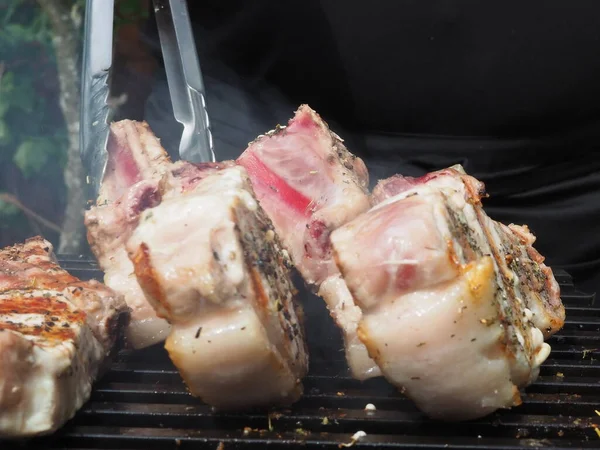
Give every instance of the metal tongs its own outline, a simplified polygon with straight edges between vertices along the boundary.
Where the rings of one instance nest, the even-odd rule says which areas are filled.
[[[186,0],[153,0],[167,79],[175,119],[184,126],[179,147],[179,158],[194,162],[214,162],[215,158],[209,120],[206,108],[204,86],[200,67],[192,32]],[[107,103],[109,92],[108,81],[112,60],[114,12],[114,0],[86,0],[80,122],[80,149],[82,160],[88,174],[88,181],[97,196],[106,168],[108,158],[107,145],[109,133],[109,107]]]

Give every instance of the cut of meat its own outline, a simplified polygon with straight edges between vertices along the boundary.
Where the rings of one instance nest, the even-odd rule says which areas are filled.
[[[0,437],[24,437],[53,432],[71,418],[89,397],[92,385],[104,356],[102,347],[91,331],[84,312],[75,308],[60,291],[32,290],[24,293],[10,292],[0,294]]]
[[[206,175],[234,163],[196,165],[183,161],[172,163],[146,123],[125,120],[112,124],[108,144],[109,157],[105,175],[96,205],[86,211],[85,220],[90,246],[105,274],[104,283],[123,295],[132,312],[130,325],[127,331],[127,343],[134,348],[142,348],[164,341],[169,332],[170,326],[164,318],[160,318],[148,302],[135,277],[132,264],[127,255],[125,244],[138,224],[140,212],[159,204],[163,198],[180,194],[192,188]]]
[[[499,408],[520,404],[519,390],[537,378],[540,365],[551,352],[541,330],[553,333],[564,324],[564,308],[551,270],[541,264],[543,259],[531,246],[533,239],[524,229],[504,226],[490,219],[482,209],[480,199],[484,192],[484,185],[468,175],[458,166],[415,179],[397,176],[379,183],[372,195],[373,208],[333,232],[331,238],[336,260],[350,291],[363,314],[357,333],[388,381],[403,389],[425,413],[435,418],[457,420],[481,417]]]
[[[253,141],[237,161],[247,169],[259,202],[273,222],[276,230],[288,250],[295,265],[307,284],[317,289],[328,305],[332,316],[343,332],[348,363],[354,376],[360,380],[379,374],[375,364],[367,355],[366,349],[356,337],[356,327],[361,314],[353,305],[353,300],[344,286],[332,256],[329,236],[332,231],[369,208],[368,184],[369,179],[367,170],[362,160],[349,152],[344,145],[341,138],[332,132],[316,112],[306,105],[301,105],[286,127],[280,126]]]
[[[89,399],[92,383],[107,366],[115,344],[128,320],[128,311],[122,297],[95,281],[82,281],[66,272],[55,262],[51,244],[39,236],[0,251],[0,437],[19,438],[51,433],[64,424]]]
[[[159,141],[150,130],[146,123],[127,120],[111,123],[107,146],[108,154],[108,159],[104,177],[102,181],[97,202],[100,205],[114,202],[128,192],[130,188],[140,181],[158,181],[162,180],[171,164],[168,155],[161,145]]]
[[[268,214],[290,252],[295,265],[307,283],[318,285],[328,277],[337,273],[329,244],[329,232],[369,208],[368,185],[368,173],[362,160],[351,154],[337,135],[330,131],[326,123],[308,106],[302,105],[286,127],[279,127],[263,136],[258,137],[238,159],[238,163],[247,169],[259,202]]]
[[[123,121],[112,125],[109,143],[109,161],[97,204],[85,214],[89,242],[105,274],[105,283],[124,295],[132,311],[132,322],[126,334],[131,347],[142,348],[167,339],[166,348],[191,391],[210,404],[223,408],[237,408],[262,404],[289,403],[297,400],[302,391],[301,379],[307,371],[307,355],[301,326],[292,297],[293,287],[284,263],[285,255],[270,222],[256,201],[244,168],[231,161],[215,164],[194,164],[183,161],[171,163],[166,153],[145,123]]]
[[[481,239],[488,242],[490,251],[498,268],[510,284],[514,284],[514,295],[526,302],[527,308],[532,311],[534,325],[542,331],[545,337],[551,336],[563,326],[565,318],[565,310],[560,298],[560,289],[551,269],[544,264],[544,257],[532,246],[536,239],[527,227],[511,224],[507,226],[488,217],[482,207],[480,200],[485,194],[485,187],[483,183],[465,173],[463,167],[458,165],[417,178],[396,176],[379,182],[373,191],[372,199],[374,203],[404,192],[411,187],[415,188],[426,185],[440,189],[452,189],[463,192],[467,201],[476,215],[467,225],[472,225],[478,222],[482,233]]]
[[[159,202],[161,195],[158,185],[151,182],[140,181],[114,203],[100,204],[87,211],[85,217],[88,234],[88,240],[101,268],[105,271],[104,281],[106,285],[123,295],[128,305],[131,309],[131,322],[126,332],[127,344],[135,348],[142,348],[164,340],[168,334],[169,326],[165,320],[157,317],[155,312],[148,303],[133,274],[133,268],[125,250],[125,243],[137,224],[140,211]]]
[[[52,243],[38,236],[28,239],[24,243],[5,248],[0,250],[0,292],[15,292],[32,289],[47,290],[60,293],[67,300],[87,314],[87,322],[97,340],[102,344],[106,357],[112,351],[125,326],[128,322],[130,313],[122,296],[95,280],[83,281],[70,274],[59,266],[54,255]]]
[[[128,344],[135,348],[142,348],[164,340],[170,327],[165,320],[157,317],[155,312],[147,302],[133,274],[133,268],[125,249],[125,243],[137,225],[140,212],[159,203],[163,194],[165,181],[170,163],[167,154],[145,124],[126,120],[112,124],[108,142],[109,159],[97,203],[85,213],[88,241],[105,275],[104,280],[107,286],[122,294],[131,310],[131,322],[126,334]]]
[[[216,171],[203,179],[185,194],[166,198],[157,206],[143,212],[138,225],[126,245],[139,284],[158,313],[173,325],[165,346],[191,392],[209,404],[222,409],[241,409],[260,405],[289,404],[297,400],[302,392],[301,380],[307,372],[308,361],[302,326],[293,297],[294,288],[289,277],[290,262],[269,220],[256,201],[245,169],[238,166]]]

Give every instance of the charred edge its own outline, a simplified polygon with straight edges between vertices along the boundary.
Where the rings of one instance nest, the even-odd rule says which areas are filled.
[[[516,238],[521,238],[526,251],[522,251],[526,256],[525,260],[528,260],[528,265],[530,269],[531,276],[527,277],[530,284],[533,289],[542,296],[543,302],[546,307],[546,311],[552,310],[555,314],[558,310],[558,315],[564,315],[564,306],[561,301],[555,306],[551,300],[551,294],[553,290],[552,281],[555,281],[552,269],[544,264],[545,258],[533,247],[533,243],[528,242],[510,226],[511,236],[516,236]],[[560,299],[560,288],[557,284],[556,291],[556,296]],[[533,286],[533,281],[538,282]]]
[[[264,289],[261,277],[261,275],[255,266],[247,261],[248,267],[250,273],[252,285],[256,296],[256,298],[260,307],[266,309],[269,305],[269,300]]]
[[[523,327],[520,316],[517,323],[514,323],[514,318],[511,314],[512,308],[504,308],[502,305],[509,299],[505,287],[509,285],[501,268],[496,263],[496,269],[497,273],[494,282],[496,289],[494,297],[495,304],[499,315],[499,320],[503,325],[505,331],[503,335],[501,344],[505,349],[507,354],[514,356],[518,353],[520,345],[517,339],[514,327],[518,326],[521,330]],[[457,213],[449,204],[449,200],[444,194],[446,209],[450,218],[452,233],[455,236],[460,236],[459,241],[465,252],[465,262],[473,261],[484,256],[484,252],[478,244],[475,236],[464,215]],[[486,240],[493,254],[492,256],[497,262],[499,257],[494,247],[492,239],[485,224],[485,218],[481,216],[480,203],[478,202],[468,201],[469,207],[473,208],[477,218],[478,224],[484,234],[482,237]],[[466,189],[467,201],[473,194],[473,190],[465,179],[461,179]],[[531,344],[528,340],[526,343],[527,348],[531,348]]]
[[[301,354],[307,354],[303,327],[294,318],[291,312],[296,312],[299,307],[293,297],[294,287],[289,276],[289,269],[281,252],[281,245],[278,237],[269,218],[259,206],[257,210],[250,214],[255,214],[257,227],[247,226],[242,226],[243,216],[233,209],[234,222],[241,225],[236,230],[242,243],[245,264],[250,274],[251,283],[263,316],[263,320],[267,320],[268,315],[273,312],[277,313],[278,321],[285,336],[284,343],[282,350],[294,367]],[[270,287],[270,298],[265,290],[263,278]],[[274,237],[270,241],[265,239],[267,232],[272,232]],[[292,350],[294,343],[298,343],[298,349],[295,353]]]
[[[113,313],[108,321],[106,326],[109,337],[110,335],[110,340],[109,344],[111,349],[115,347],[114,344],[121,341],[124,337],[126,328],[129,326],[131,319],[131,309],[126,306],[120,309],[119,309]]]
[[[466,201],[474,206],[482,206],[482,201],[481,203],[482,198],[488,198],[489,194],[487,193],[485,184],[481,181],[473,178],[465,173],[460,175],[461,180],[467,191],[469,195]],[[474,189],[474,186],[477,186],[477,189]]]
[[[34,336],[51,341],[58,341],[75,340],[75,326],[87,326],[87,316],[85,312],[75,307],[65,297],[60,294],[49,296],[25,295],[21,292],[9,293],[3,293],[3,297],[0,301],[0,314],[5,314],[16,309],[22,314],[39,314],[45,316],[44,323],[37,325],[28,325],[18,321],[3,320],[0,324],[0,328],[14,331],[26,335]],[[69,323],[68,327],[61,326],[62,323]]]
[[[332,152],[327,159],[328,163],[333,164],[337,158],[340,164],[349,172],[347,178],[358,187],[366,194],[370,195],[368,187],[369,183],[369,175],[363,161],[361,160],[347,148],[340,137],[328,128],[327,130],[331,137],[331,142]],[[365,171],[365,177],[362,183],[358,172],[359,168]]]
[[[146,243],[142,242],[134,254],[129,256],[134,266],[134,272],[139,283],[145,295],[153,299],[155,304],[159,304],[163,307],[156,309],[157,316],[164,319],[169,319],[171,311],[170,306],[166,300],[164,293],[158,281],[158,276],[152,265],[150,251]]]
[[[110,338],[111,337],[105,359],[102,362],[98,370],[97,379],[100,378],[109,371],[113,363],[116,359],[121,348],[126,347],[126,330],[130,323],[131,315],[130,316],[131,309],[127,307],[123,310],[120,310],[117,314],[113,315],[107,327]]]
[[[450,219],[450,230],[452,235],[456,237],[463,252],[463,263],[469,263],[483,257],[483,253],[481,249],[478,245],[472,231],[467,222],[466,218],[462,215],[456,212],[451,206],[448,197],[442,193],[444,200],[444,205]]]
[[[532,298],[538,298],[543,305],[545,311],[548,315],[551,325],[550,329],[542,330],[546,337],[561,328],[564,322],[564,306],[560,301],[558,305],[553,305],[551,301],[551,284],[553,276],[552,270],[548,267],[542,267],[539,261],[543,261],[543,257],[526,241],[517,234],[510,228],[504,230],[501,225],[496,224],[497,233],[501,236],[504,251],[506,255],[505,261],[509,269],[517,276],[519,288],[525,300]],[[560,299],[560,290],[556,293]]]
[[[522,347],[528,358],[532,353],[532,343],[528,336],[522,316],[515,310],[516,301],[517,297],[512,282],[506,274],[507,270],[506,261],[499,251],[488,227],[487,217],[481,208],[474,207],[478,223],[482,230],[490,248],[491,254],[496,264],[497,276],[499,279],[497,295],[500,295],[500,302],[510,301],[511,306],[507,308],[500,307],[499,309],[501,322],[510,326],[505,327],[507,336],[505,337],[510,340],[505,344],[516,355],[518,350],[514,347]],[[523,336],[524,341],[524,345],[519,344],[516,334],[516,329],[520,330]]]
[[[517,278],[519,290],[525,300],[530,297],[541,295],[544,305],[548,304],[548,291],[545,289],[547,280],[538,263],[529,257],[529,253],[527,248],[523,249],[522,246],[528,246],[528,244],[522,240],[518,239],[510,229],[506,230],[500,224],[494,223],[496,232],[500,237],[503,251],[505,256],[503,260],[505,267],[513,273]]]

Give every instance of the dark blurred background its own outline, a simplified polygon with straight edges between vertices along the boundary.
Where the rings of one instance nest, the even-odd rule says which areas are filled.
[[[595,290],[600,282],[600,240],[593,224],[600,222],[600,57],[599,2],[578,0],[570,6],[558,0],[539,2],[480,2],[473,0],[438,0],[427,2],[374,0],[370,3],[315,0],[280,2],[269,0],[205,0],[188,3],[206,87],[208,105],[218,159],[235,158],[255,136],[286,122],[300,103],[308,103],[344,138],[349,149],[365,159],[374,180],[398,173],[415,176],[457,163],[486,183],[490,196],[484,204],[489,215],[503,222],[527,223],[538,238],[536,246],[552,266],[564,267]],[[60,253],[88,253],[82,217],[86,203],[85,176],[79,157],[79,76],[84,0],[0,0],[0,246],[9,245],[39,233],[53,242]],[[116,0],[114,58],[111,79],[112,119],[147,120],[168,151],[176,149],[181,128],[173,118],[150,0]]]

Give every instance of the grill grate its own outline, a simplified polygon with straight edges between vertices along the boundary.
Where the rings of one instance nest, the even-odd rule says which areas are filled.
[[[577,291],[566,273],[557,271],[568,316],[564,329],[550,340],[553,350],[549,360],[542,367],[539,380],[526,390],[523,405],[512,410],[499,412],[483,419],[466,423],[448,424],[427,420],[411,403],[383,380],[356,381],[348,376],[340,338],[321,301],[303,292],[311,359],[310,375],[304,380],[305,396],[291,408],[269,412],[265,410],[243,413],[215,413],[207,406],[190,396],[164,350],[159,346],[136,352],[121,352],[110,371],[96,385],[89,402],[71,422],[53,436],[34,440],[28,444],[0,444],[0,448],[71,449],[193,449],[204,448],[220,450],[243,449],[282,449],[305,448],[335,449],[350,442],[353,434],[360,429],[368,434],[352,448],[468,449],[567,448],[600,448],[600,437],[594,429],[600,418],[594,411],[600,409],[600,334],[600,309],[595,304],[595,297]],[[64,258],[60,262],[71,273],[84,279],[102,277],[96,265],[82,258]],[[367,413],[364,408],[367,403],[375,404],[377,411]]]

